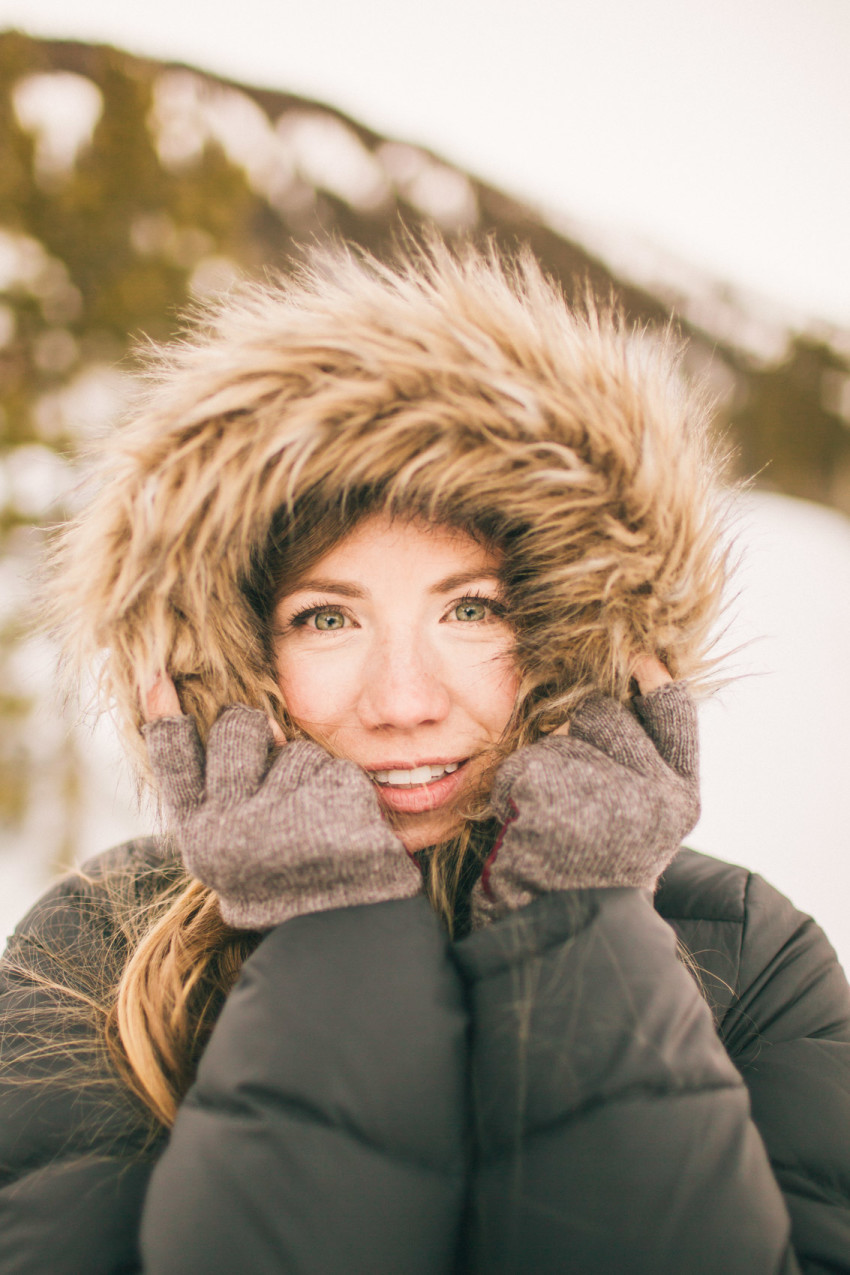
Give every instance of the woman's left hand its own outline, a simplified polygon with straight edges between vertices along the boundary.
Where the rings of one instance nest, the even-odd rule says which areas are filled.
[[[699,817],[697,716],[694,703],[684,683],[674,683],[659,661],[646,657],[636,665],[635,675],[642,694],[632,701],[641,721],[626,706],[598,694],[587,701],[564,728],[508,757],[496,772],[491,801],[504,829],[472,895],[474,925],[481,925],[548,892],[577,888],[626,886],[651,889]]]

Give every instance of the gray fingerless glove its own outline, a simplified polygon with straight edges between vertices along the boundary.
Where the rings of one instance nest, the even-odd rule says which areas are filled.
[[[504,826],[471,896],[473,929],[546,893],[577,888],[626,886],[651,889],[699,817],[698,744],[696,709],[684,683],[669,683],[633,701],[644,727],[626,707],[604,696],[593,697],[572,718],[568,735],[550,736],[507,757],[496,774],[490,802]]]
[[[265,714],[239,705],[225,709],[210,732],[205,756],[193,718],[184,716],[159,719],[143,727],[151,767],[160,789],[168,818],[187,870],[218,893],[223,920],[236,928],[264,930],[297,915],[415,896],[422,889],[421,873],[383,818],[372,782],[355,763],[332,758],[321,746],[307,740],[291,741],[273,754],[273,735]]]

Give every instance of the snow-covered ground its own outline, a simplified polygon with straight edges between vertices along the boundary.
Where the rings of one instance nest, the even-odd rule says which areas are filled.
[[[701,708],[703,815],[689,842],[697,848],[759,870],[823,925],[850,971],[850,604],[850,520],[820,506],[760,492],[741,499],[739,535],[742,562],[724,648],[742,647],[727,665],[737,679]],[[135,810],[133,791],[108,728],[75,732],[76,745],[85,759],[88,789],[82,810],[79,841],[91,853],[151,827],[150,814]],[[47,791],[38,795],[18,849],[5,848],[0,857],[0,933],[8,933],[21,913],[45,886],[47,870],[41,846],[56,840],[54,805]]]
[[[737,583],[740,593],[730,612],[735,618],[723,645],[748,644],[729,664],[743,676],[703,707],[701,715],[703,815],[689,842],[697,848],[758,870],[820,921],[850,972],[850,519],[812,503],[759,493],[742,500],[740,538],[743,555]]]

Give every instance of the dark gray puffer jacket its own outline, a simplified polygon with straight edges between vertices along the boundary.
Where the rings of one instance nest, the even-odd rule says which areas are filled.
[[[102,1089],[68,1087],[55,1054],[37,1065],[19,1029],[7,1040],[0,1103],[0,1275],[145,1271],[145,1275],[338,1275],[439,1275],[443,1272],[758,1275],[798,1272],[850,1272],[850,991],[832,950],[817,927],[756,875],[683,849],[668,870],[653,903],[641,892],[614,888],[556,894],[452,945],[423,898],[297,917],[262,938],[224,1007],[171,1136],[146,1143],[140,1113],[105,1077]],[[56,887],[19,927],[11,953],[45,939],[73,967],[84,969],[94,925],[109,928],[108,912],[92,907],[92,887],[72,878]],[[4,967],[2,1021],[22,1026],[47,995]],[[111,854],[116,859],[159,872],[156,842],[143,840]],[[677,933],[702,973],[703,996],[676,951]]]

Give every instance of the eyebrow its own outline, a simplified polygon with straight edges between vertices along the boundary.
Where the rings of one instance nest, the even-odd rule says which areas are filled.
[[[300,581],[290,593],[283,596],[290,596],[303,592],[331,593],[354,599],[360,599],[366,596],[366,591],[356,584],[327,578],[311,577]],[[486,570],[471,570],[455,573],[435,583],[428,591],[432,594],[437,595],[449,592],[475,581],[491,580],[498,584],[502,584],[497,572]]]
[[[490,570],[468,570],[468,571],[456,573],[445,578],[434,585],[429,591],[433,594],[450,592],[474,581],[490,580],[500,585],[501,579],[497,572]]]
[[[298,593],[312,591],[322,593],[335,593],[345,597],[356,598],[361,598],[365,596],[365,591],[358,586],[342,581],[336,581],[331,579],[311,577],[298,582],[295,587],[283,596],[291,596]]]

